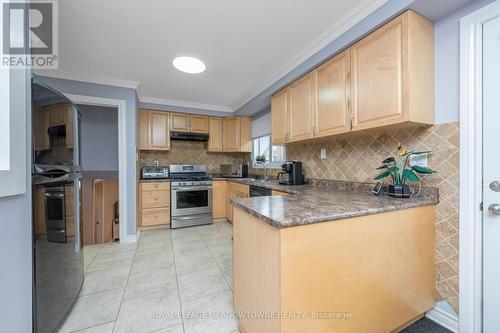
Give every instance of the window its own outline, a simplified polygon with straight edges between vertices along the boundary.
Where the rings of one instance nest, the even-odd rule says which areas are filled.
[[[269,135],[264,136],[253,139],[252,159],[252,163],[255,168],[258,157],[261,160],[265,160],[265,163],[270,167],[281,167],[281,165],[285,160],[285,147],[281,145],[271,145],[271,136]]]

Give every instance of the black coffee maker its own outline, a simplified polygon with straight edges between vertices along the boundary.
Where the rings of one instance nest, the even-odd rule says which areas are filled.
[[[279,184],[286,185],[304,185],[304,177],[302,173],[302,162],[298,161],[286,161],[282,166],[282,172],[278,173],[278,178]]]

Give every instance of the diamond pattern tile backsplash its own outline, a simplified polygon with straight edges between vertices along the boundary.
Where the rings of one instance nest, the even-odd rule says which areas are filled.
[[[420,128],[406,128],[397,130],[375,131],[363,135],[357,134],[321,141],[312,141],[303,143],[287,144],[286,149],[287,160],[302,160],[306,178],[375,182],[372,180],[378,173],[374,169],[379,166],[381,161],[394,152],[399,142],[411,150],[433,150],[433,154],[428,157],[428,166],[439,172],[434,175],[422,177],[423,185],[439,187],[440,197],[440,202],[437,207],[436,226],[436,286],[439,300],[446,299],[458,313],[458,275],[459,223],[458,214],[459,168],[459,122]],[[320,148],[326,148],[327,158],[320,160]]]
[[[207,142],[183,141],[171,141],[171,149],[169,152],[161,151],[142,151],[140,155],[141,163],[141,168],[144,166],[152,166],[154,160],[158,160],[161,166],[166,166],[172,164],[206,164],[208,173],[216,173],[220,172],[220,164],[247,163],[250,161],[250,153],[211,153],[206,150]]]

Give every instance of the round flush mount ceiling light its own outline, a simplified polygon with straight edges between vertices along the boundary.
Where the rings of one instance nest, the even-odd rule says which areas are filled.
[[[206,65],[200,60],[196,58],[187,56],[181,56],[183,57],[178,57],[174,59],[173,59],[172,63],[175,68],[183,72],[193,74],[204,72],[206,68]]]

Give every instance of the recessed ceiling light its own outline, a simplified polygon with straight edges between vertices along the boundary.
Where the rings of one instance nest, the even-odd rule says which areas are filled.
[[[206,66],[202,61],[198,59],[193,57],[184,56],[182,57],[178,57],[174,59],[173,59],[172,63],[175,68],[183,72],[190,73],[194,74],[204,72],[206,68]]]

